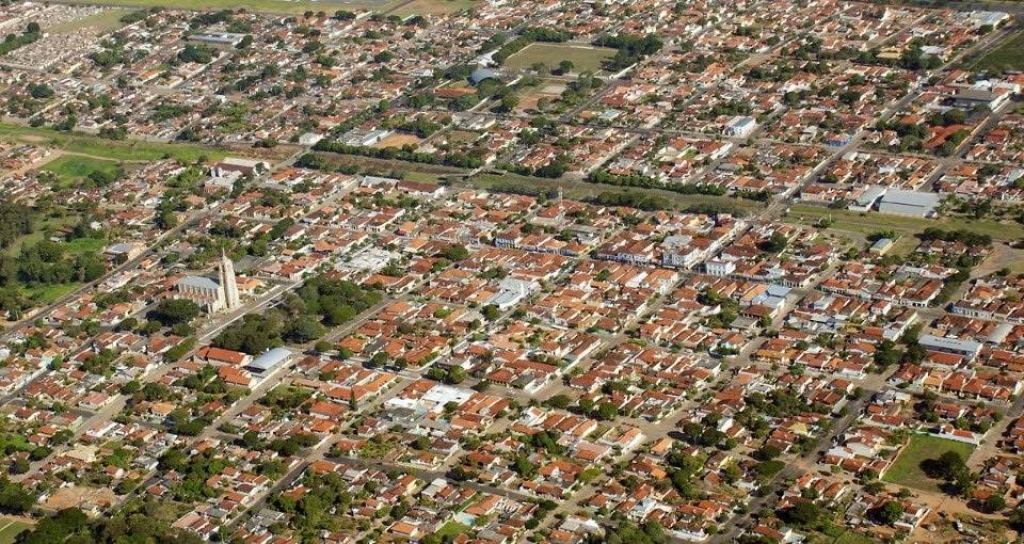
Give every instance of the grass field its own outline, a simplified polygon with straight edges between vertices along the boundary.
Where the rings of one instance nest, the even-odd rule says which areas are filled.
[[[787,220],[813,225],[823,218],[831,218],[834,222],[831,228],[864,234],[871,234],[890,229],[905,234],[915,234],[929,227],[935,227],[947,229],[964,229],[980,234],[986,234],[997,240],[1011,241],[1024,237],[1024,225],[987,220],[969,220],[953,217],[945,217],[937,219],[928,219],[890,215],[873,212],[864,213],[845,210],[835,210],[813,205],[795,205],[790,208]]]
[[[26,293],[41,304],[45,305],[50,304],[78,288],[82,284],[78,283],[70,283],[68,284],[58,284],[35,288],[25,289]]]
[[[412,1],[394,10],[391,14],[397,15],[401,17],[407,17],[417,15],[440,15],[456,13],[470,8],[477,4],[479,0],[412,0]]]
[[[95,5],[119,6],[137,8],[163,7],[170,9],[197,10],[195,11],[245,8],[252,11],[287,14],[300,14],[306,11],[323,11],[330,13],[339,10],[361,10],[386,11],[401,5],[401,0],[333,0],[321,1],[299,0],[70,0],[68,2]]]
[[[436,184],[440,182],[442,175],[422,172],[410,171],[405,171],[403,174],[403,179],[410,181],[421,183],[427,183]]]
[[[939,492],[939,482],[928,477],[920,466],[923,460],[935,460],[948,451],[954,451],[960,454],[964,460],[968,459],[975,448],[971,445],[928,435],[916,434],[911,436],[909,444],[902,450],[893,465],[884,473],[883,481],[924,491],[933,492]]]
[[[436,537],[443,540],[444,537],[455,537],[468,531],[469,527],[461,523],[454,521],[450,521],[443,526],[433,535]]]
[[[71,155],[63,155],[43,165],[41,170],[51,172],[58,176],[61,185],[68,185],[88,176],[95,171],[101,171],[112,174],[120,167],[116,161]]]
[[[18,255],[23,246],[31,246],[37,243],[61,228],[73,226],[80,221],[80,216],[70,212],[68,215],[60,217],[47,217],[38,221],[33,232],[27,236],[23,236],[15,240],[9,247],[4,250],[8,255]]]
[[[565,199],[585,200],[595,197],[604,192],[628,192],[633,191],[664,198],[681,209],[700,204],[709,204],[729,206],[746,213],[750,213],[763,209],[764,205],[759,202],[723,196],[695,195],[687,195],[660,189],[625,189],[607,185],[589,183],[584,181],[565,179],[551,179],[531,177],[512,174],[500,174],[482,173],[462,183],[485,189],[503,189],[509,187],[521,187],[535,189],[562,189]]]
[[[105,239],[99,238],[79,238],[70,241],[65,244],[65,247],[68,252],[76,254],[85,253],[98,253],[105,247],[107,243]]]
[[[834,540],[833,544],[874,544],[876,541],[863,534],[851,531],[847,531]]]
[[[611,59],[616,53],[615,49],[578,45],[543,43],[533,43],[510,57],[504,62],[504,66],[516,70],[526,69],[537,63],[543,63],[550,69],[556,68],[562,60],[570,60],[574,65],[574,72],[592,71],[596,72],[601,70],[604,61]]]
[[[1024,30],[1012,35],[999,46],[989,51],[972,63],[969,68],[978,71],[1019,71],[1024,70]]]
[[[111,9],[95,15],[56,25],[45,29],[47,32],[56,34],[73,32],[80,29],[89,29],[100,35],[110,32],[124,26],[120,19],[131,10],[124,9]]]
[[[45,128],[36,128],[0,122],[0,140],[46,145],[71,152],[114,160],[129,161],[151,161],[169,157],[188,162],[192,162],[202,157],[210,159],[220,159],[228,155],[223,149],[191,144],[145,142],[133,141],[114,141],[83,133],[67,133]]]
[[[20,533],[30,528],[28,524],[19,521],[6,519],[0,519],[0,544],[12,544]]]

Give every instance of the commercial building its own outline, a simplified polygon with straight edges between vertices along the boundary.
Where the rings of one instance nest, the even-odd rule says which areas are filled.
[[[930,218],[936,215],[936,210],[940,202],[940,198],[938,194],[913,191],[892,190],[884,194],[879,205],[879,212],[888,214]]]

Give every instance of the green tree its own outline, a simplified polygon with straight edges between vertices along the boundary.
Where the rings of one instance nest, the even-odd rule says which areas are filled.
[[[187,299],[164,299],[158,303],[156,307],[147,316],[148,319],[155,320],[166,326],[172,326],[181,323],[189,323],[201,314],[201,308],[194,302]]]

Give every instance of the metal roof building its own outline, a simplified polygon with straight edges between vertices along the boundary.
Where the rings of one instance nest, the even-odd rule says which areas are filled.
[[[491,70],[484,68],[478,68],[473,71],[469,77],[470,83],[475,86],[488,79],[498,79],[497,73]]]
[[[938,194],[913,191],[891,190],[882,197],[879,207],[879,212],[890,214],[920,217],[931,217],[935,215],[940,199]]]
[[[245,368],[251,372],[262,373],[285,363],[291,358],[293,354],[289,349],[282,347],[277,347],[269,350],[251,361]]]
[[[978,355],[982,347],[982,343],[972,340],[968,340],[942,337],[931,335],[922,335],[918,341],[920,345],[926,349],[951,353],[956,353],[966,355],[973,357]]]

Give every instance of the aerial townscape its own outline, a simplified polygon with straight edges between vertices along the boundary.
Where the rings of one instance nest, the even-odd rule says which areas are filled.
[[[517,544],[819,544],[1024,542],[1024,0],[0,0],[0,283],[0,544]]]

